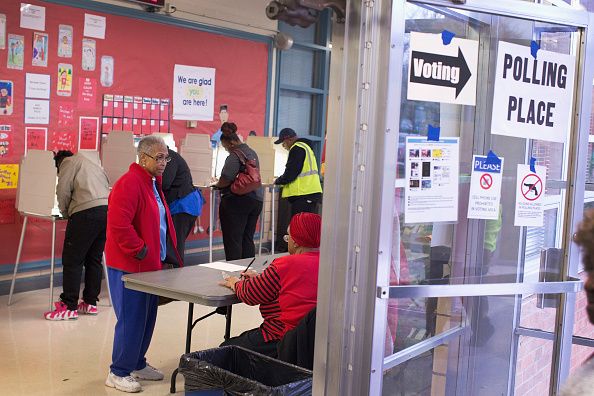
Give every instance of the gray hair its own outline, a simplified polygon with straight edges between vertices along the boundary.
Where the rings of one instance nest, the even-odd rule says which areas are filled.
[[[158,136],[150,135],[144,137],[139,141],[137,149],[137,154],[140,158],[141,153],[151,153],[154,146],[167,147],[163,139]]]

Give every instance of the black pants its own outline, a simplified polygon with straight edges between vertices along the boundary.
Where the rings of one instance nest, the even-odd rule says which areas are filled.
[[[65,303],[71,311],[77,309],[83,265],[85,269],[85,285],[83,293],[83,299],[87,304],[96,305],[101,288],[102,270],[101,262],[106,240],[107,206],[99,206],[75,213],[70,217],[67,224],[62,255],[63,277],[63,292],[60,296],[61,301]]]
[[[181,259],[185,261],[184,255],[185,249],[185,242],[193,227],[197,217],[186,213],[178,213],[171,216],[176,234],[177,246],[177,251]],[[175,256],[175,252],[173,248],[171,239],[167,238],[167,253],[165,261],[163,262],[172,264],[176,267],[179,267],[177,258]]]
[[[262,210],[263,203],[251,197],[228,194],[221,199],[221,203],[219,209],[219,214],[226,260],[233,260],[245,258],[254,257],[255,255],[254,235],[258,218]]]
[[[278,341],[273,341],[267,342],[264,340],[260,327],[243,332],[240,336],[230,338],[222,343],[220,347],[232,345],[240,346],[253,351],[275,358],[277,357],[277,349]]]
[[[318,201],[310,198],[302,197],[294,198],[290,199],[291,209],[291,219],[295,215],[299,213],[305,212],[312,213],[317,213]]]

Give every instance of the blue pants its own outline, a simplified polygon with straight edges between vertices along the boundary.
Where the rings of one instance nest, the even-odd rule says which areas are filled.
[[[112,304],[117,318],[115,329],[112,357],[111,372],[120,377],[128,376],[133,371],[142,369],[146,367],[146,360],[145,355],[149,347],[156,321],[158,302],[158,297],[153,295],[124,288],[124,282],[120,279],[125,273],[119,270],[108,268],[108,278],[111,291]]]

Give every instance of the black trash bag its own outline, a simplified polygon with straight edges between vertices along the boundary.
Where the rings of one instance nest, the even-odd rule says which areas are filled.
[[[302,368],[252,351],[238,346],[226,346],[182,355],[180,359],[179,372],[185,377],[185,391],[222,389],[229,395],[237,396],[292,395],[312,395],[312,372]]]

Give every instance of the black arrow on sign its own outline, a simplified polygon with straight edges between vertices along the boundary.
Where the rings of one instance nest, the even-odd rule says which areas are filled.
[[[472,75],[466,61],[460,48],[458,48],[458,56],[456,57],[438,54],[415,51],[412,51],[412,54],[410,62],[410,81],[416,83],[438,86],[451,87],[456,89],[456,99]],[[441,61],[442,66],[457,67],[460,69],[459,79],[457,83],[452,83],[450,79],[433,78],[433,74],[427,78],[422,76],[422,69],[420,76],[415,76],[414,70],[415,66],[415,59],[423,60],[423,65],[419,66],[421,67],[425,64],[436,64]]]

